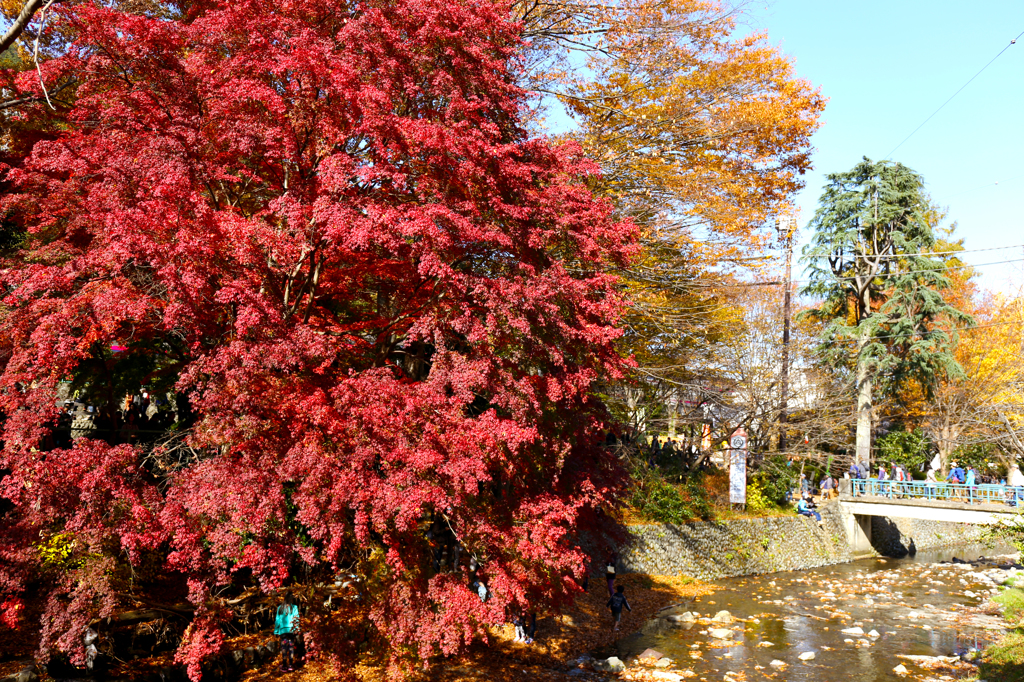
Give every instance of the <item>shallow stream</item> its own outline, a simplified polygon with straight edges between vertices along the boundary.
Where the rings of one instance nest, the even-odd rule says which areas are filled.
[[[720,580],[718,592],[675,607],[674,615],[689,611],[699,616],[695,623],[669,623],[666,618],[659,619],[660,627],[646,627],[644,632],[619,641],[615,654],[624,661],[651,647],[674,661],[673,670],[686,670],[688,678],[733,682],[756,680],[842,680],[846,682],[877,682],[893,680],[939,680],[962,675],[955,662],[943,667],[916,657],[953,656],[986,646],[999,626],[999,617],[979,615],[975,607],[999,590],[991,578],[998,573],[977,565],[947,563],[955,557],[967,560],[1010,552],[979,545],[919,552],[915,557],[903,559],[866,559],[847,564],[802,571]],[[711,623],[707,620],[725,609],[735,620],[730,623]],[[904,675],[893,671],[901,664],[908,669]],[[1009,560],[1004,556],[993,563],[1006,564]]]

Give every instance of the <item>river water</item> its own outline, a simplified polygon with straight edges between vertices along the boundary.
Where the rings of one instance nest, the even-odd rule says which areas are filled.
[[[959,676],[954,670],[927,671],[903,656],[948,656],[983,647],[992,639],[995,618],[974,617],[975,608],[998,590],[982,577],[980,568],[941,562],[1010,553],[1008,549],[978,545],[922,552],[907,559],[865,559],[846,564],[810,570],[722,580],[716,592],[675,608],[674,612],[693,611],[700,618],[694,625],[676,624],[666,628],[644,628],[649,634],[638,634],[619,641],[616,653],[623,661],[651,647],[674,661],[671,669],[685,671],[689,679],[738,681],[763,679],[865,682],[916,679],[940,679],[943,674]],[[726,609],[736,620],[730,624],[709,623],[705,620]],[[714,627],[733,630],[729,638],[714,638],[710,632]],[[902,663],[909,669],[909,678],[893,671]],[[865,634],[847,634],[842,630],[860,627]],[[808,651],[814,653],[814,660],[799,660]]]

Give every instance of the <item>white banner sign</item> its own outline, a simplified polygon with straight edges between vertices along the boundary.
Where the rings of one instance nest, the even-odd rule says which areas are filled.
[[[730,504],[746,504],[746,477],[747,443],[745,431],[738,429],[732,436],[730,440]]]

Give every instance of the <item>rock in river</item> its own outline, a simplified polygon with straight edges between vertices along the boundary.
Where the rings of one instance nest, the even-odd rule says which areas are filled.
[[[733,631],[728,629],[722,628],[715,628],[708,631],[710,636],[716,639],[731,639],[734,635]]]
[[[814,660],[816,656],[814,652],[805,652],[798,656],[799,660],[803,661],[807,661]]]
[[[681,614],[674,614],[667,617],[670,622],[683,623],[694,623],[696,620],[696,615],[690,612],[685,612]]]
[[[732,623],[734,619],[730,612],[726,610],[721,610],[712,618],[712,622],[728,624]]]
[[[680,682],[683,680],[683,676],[677,673],[662,671],[655,671],[650,674],[651,679],[663,682]]]
[[[593,665],[595,669],[606,672],[621,672],[625,670],[625,665],[618,657],[609,657],[608,659],[595,661]]]

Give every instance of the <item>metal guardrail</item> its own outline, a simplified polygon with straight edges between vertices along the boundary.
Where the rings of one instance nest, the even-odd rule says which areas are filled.
[[[896,499],[940,500],[972,504],[977,503],[1017,505],[1024,501],[1024,486],[1013,486],[994,484],[978,484],[972,485],[943,482],[901,481],[869,479],[846,479],[841,481],[840,492],[856,496],[878,496]]]

